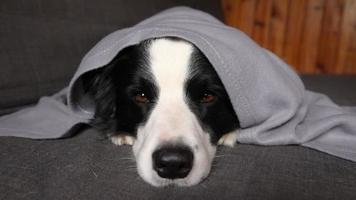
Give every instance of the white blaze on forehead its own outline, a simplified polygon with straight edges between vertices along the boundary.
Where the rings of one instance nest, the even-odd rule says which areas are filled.
[[[192,45],[187,42],[179,40],[161,39],[157,39],[152,42],[148,52],[149,52],[150,67],[157,86],[159,91],[158,100],[147,124],[148,127],[158,135],[154,137],[158,137],[162,140],[171,141],[185,134],[196,132],[193,129],[195,117],[189,108],[185,100],[185,82],[188,77],[190,60],[193,49]],[[184,137],[189,137],[189,135],[185,135]]]
[[[188,73],[191,54],[193,52],[193,48],[191,44],[187,42],[179,40],[159,39],[153,42],[149,49],[150,62],[150,66],[158,86],[163,95],[166,91],[164,90],[169,90],[174,89],[179,90],[183,92],[184,83]]]

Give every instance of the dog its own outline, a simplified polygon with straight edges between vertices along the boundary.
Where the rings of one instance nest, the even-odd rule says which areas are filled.
[[[236,135],[240,125],[229,98],[221,80],[206,56],[193,44],[183,39],[174,37],[161,37],[148,39],[122,50],[118,54],[108,65],[96,70],[86,77],[87,92],[94,98],[95,112],[91,124],[108,135],[113,143],[117,145],[132,145],[138,173],[144,180],[154,186],[165,186],[169,185],[188,186],[197,184],[206,178],[210,172],[212,161],[216,152],[217,145],[233,146],[236,142]]]

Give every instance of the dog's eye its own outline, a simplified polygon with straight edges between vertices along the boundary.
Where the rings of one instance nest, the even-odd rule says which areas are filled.
[[[142,92],[140,92],[135,95],[135,100],[136,102],[141,104],[145,104],[150,102],[146,94]]]
[[[200,100],[201,103],[210,103],[214,101],[215,100],[215,96],[213,94],[209,93],[204,93]]]

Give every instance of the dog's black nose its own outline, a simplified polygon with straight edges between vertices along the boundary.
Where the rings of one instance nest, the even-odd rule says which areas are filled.
[[[165,147],[158,150],[156,150],[153,154],[153,167],[160,177],[170,179],[184,178],[188,175],[192,167],[193,159],[193,155],[192,151],[185,147]]]

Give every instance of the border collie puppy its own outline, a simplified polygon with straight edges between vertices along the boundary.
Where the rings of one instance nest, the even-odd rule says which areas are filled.
[[[113,143],[117,145],[133,145],[133,150],[139,175],[147,182],[155,186],[164,186],[173,184],[183,186],[188,186],[196,184],[203,180],[209,174],[218,143],[232,147],[236,141],[236,131],[239,127],[239,122],[223,85],[217,74],[208,60],[196,46],[185,40],[173,37],[164,37],[146,40],[136,45],[125,48],[106,66],[87,75],[86,82],[89,94],[93,95],[95,102],[95,115],[92,121],[92,125],[109,135]]]

